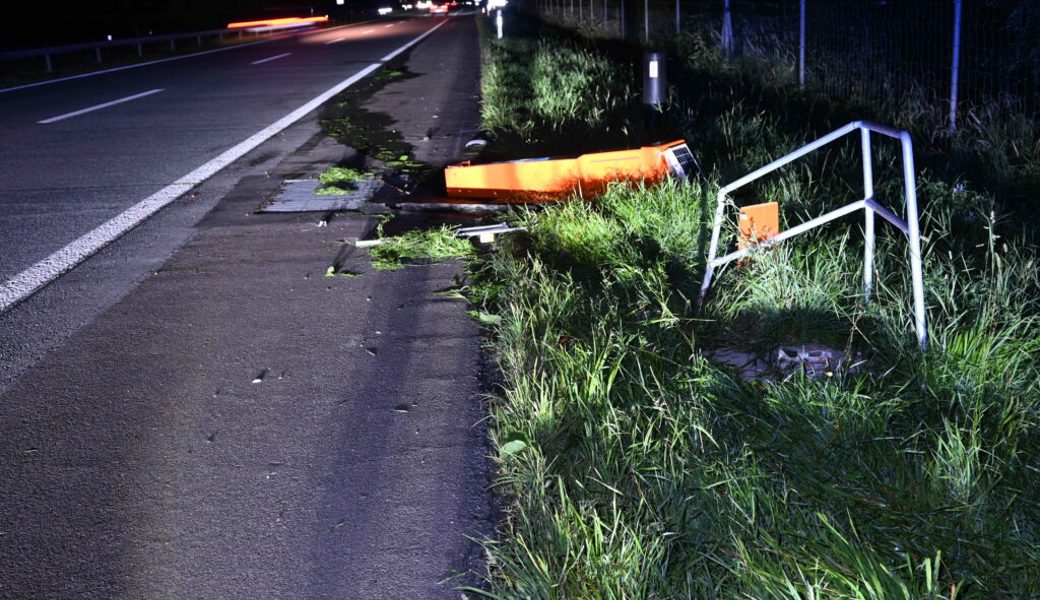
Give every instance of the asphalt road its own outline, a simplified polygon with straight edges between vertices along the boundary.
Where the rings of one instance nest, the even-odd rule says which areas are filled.
[[[257,133],[300,106],[444,21],[440,18],[387,19],[309,33],[266,43],[24,89],[0,91],[0,292],[19,274],[140,201]],[[244,176],[270,172],[282,157],[304,144],[317,131],[314,112],[303,118],[312,128],[288,128],[220,171],[104,249],[9,310],[0,310],[0,391],[81,326],[92,321],[162,264],[193,232],[193,226]],[[154,89],[165,91],[49,124],[37,122]],[[290,52],[287,56],[256,65],[252,63]]]
[[[188,173],[434,26],[442,19],[419,18],[365,23],[189,58],[0,94],[0,282],[8,279],[132,205]],[[155,93],[53,122],[41,122],[150,92]]]
[[[459,598],[453,585],[478,582],[469,573],[480,570],[481,548],[471,540],[491,533],[479,333],[462,302],[437,292],[458,285],[459,265],[448,263],[385,273],[371,271],[368,256],[343,243],[369,234],[377,222],[370,217],[338,218],[319,228],[317,216],[255,214],[256,208],[284,179],[318,175],[326,166],[350,160],[352,152],[321,135],[313,113],[202,184],[194,196],[176,202],[0,318],[0,598]],[[389,99],[412,95],[413,103],[394,101],[395,115],[413,139],[434,121],[454,124],[430,139],[427,154],[448,161],[459,132],[474,127],[479,64],[473,20],[454,19],[413,49],[407,68],[418,76],[384,91]],[[83,215],[82,228],[136,201],[139,190],[112,185],[119,202],[100,193],[90,213],[66,199],[65,212]],[[157,165],[180,150],[159,127],[158,159],[141,156],[141,164]],[[275,119],[303,102],[307,94],[285,91]],[[187,171],[239,139],[231,139],[169,172]],[[239,137],[250,133],[245,115],[227,115]],[[56,246],[62,233],[48,229],[38,247]],[[323,277],[332,263],[360,277]],[[105,110],[120,110],[163,97],[155,94]],[[268,47],[251,56],[256,61],[288,50]],[[400,41],[371,49],[372,56],[401,45]],[[419,19],[411,38],[435,22]],[[33,109],[27,119],[55,113]],[[169,182],[155,176],[150,191]],[[345,70],[313,88],[342,79]]]

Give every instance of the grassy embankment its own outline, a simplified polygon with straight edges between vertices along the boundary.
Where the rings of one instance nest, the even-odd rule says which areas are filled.
[[[933,166],[919,175],[931,350],[922,357],[913,339],[906,246],[892,229],[879,224],[876,300],[866,304],[860,292],[862,236],[859,219],[833,224],[722,273],[702,311],[691,306],[702,272],[715,189],[722,183],[856,116],[885,118],[884,107],[849,108],[795,93],[760,63],[722,63],[707,44],[685,45],[678,102],[664,115],[708,167],[706,181],[633,190],[619,185],[593,202],[572,201],[521,217],[529,232],[506,239],[482,265],[471,299],[501,319],[492,327],[504,383],[492,403],[492,431],[500,451],[500,486],[510,508],[497,540],[487,544],[493,560],[487,595],[502,598],[814,598],[1035,597],[1040,594],[1040,375],[1037,251],[1017,230],[1018,220],[990,190],[1036,194],[1036,161],[1000,157],[1002,137],[955,146],[993,177],[962,185],[937,167],[952,162],[942,140],[920,145],[921,164]],[[497,135],[502,154],[524,155],[517,141],[565,154],[618,134],[628,144],[650,141],[637,111],[633,57],[615,47],[597,46],[555,30],[527,26],[505,41],[484,40],[484,121]],[[755,187],[755,198],[780,200],[791,223],[853,198],[860,183],[856,146],[838,146]],[[839,370],[819,381],[796,375],[786,380],[747,382],[704,357],[718,347],[766,348],[819,340],[862,355],[867,364],[855,374]],[[899,203],[896,152],[879,149],[878,197]]]

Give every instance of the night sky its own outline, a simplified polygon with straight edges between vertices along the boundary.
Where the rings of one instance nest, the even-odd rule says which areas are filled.
[[[346,0],[346,7],[337,7],[334,0],[84,0],[78,2],[46,5],[16,0],[0,0],[0,49],[13,49],[89,41],[100,41],[110,34],[117,38],[131,37],[221,28],[231,21],[286,16],[303,16],[311,13],[335,15],[340,11],[369,6],[369,0]]]

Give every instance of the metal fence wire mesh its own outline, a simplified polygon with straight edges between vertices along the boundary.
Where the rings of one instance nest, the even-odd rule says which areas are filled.
[[[544,15],[581,28],[596,29],[656,46],[684,36],[714,41],[732,59],[755,58],[771,63],[774,71],[808,87],[838,97],[884,102],[921,102],[949,112],[952,95],[965,115],[974,107],[996,107],[1037,115],[1040,109],[1040,0],[805,0],[802,20],[802,0],[542,0],[540,7]],[[959,61],[954,62],[958,7],[961,13],[959,21]],[[800,67],[804,38],[804,72]],[[956,92],[951,85],[956,71]]]

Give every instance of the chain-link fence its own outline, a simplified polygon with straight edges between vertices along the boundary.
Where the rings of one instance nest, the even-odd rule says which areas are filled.
[[[576,26],[659,46],[677,38],[694,37],[717,44],[723,55],[738,59],[748,56],[772,63],[774,71],[805,87],[839,97],[892,103],[921,102],[943,112],[952,125],[967,106],[996,108],[1035,115],[1040,114],[1040,3],[1035,0],[538,0],[542,15]]]

